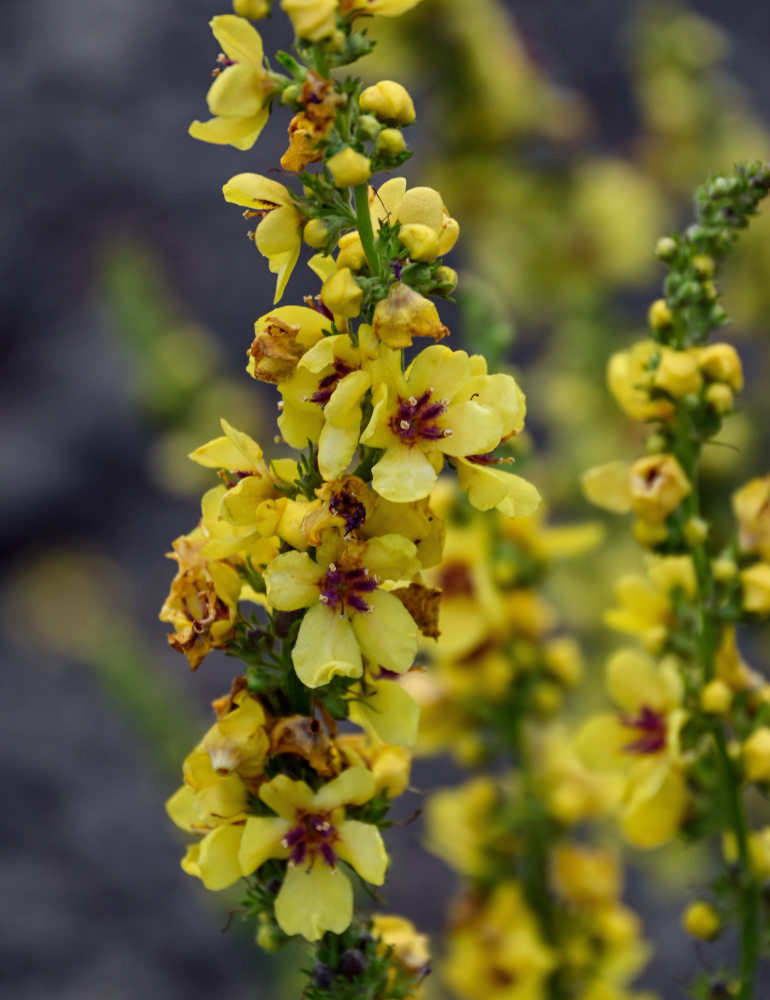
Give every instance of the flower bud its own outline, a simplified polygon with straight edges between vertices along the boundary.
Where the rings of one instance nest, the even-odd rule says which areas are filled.
[[[371,160],[351,147],[347,146],[326,160],[326,165],[332,175],[335,185],[340,188],[360,185],[366,183],[371,175]]]
[[[362,115],[359,119],[358,124],[360,129],[368,139],[372,140],[377,139],[381,131],[381,127],[380,123],[374,115]]]
[[[336,26],[337,0],[315,0],[311,4],[304,0],[281,0],[281,6],[291,20],[294,31],[298,37],[314,42],[318,42],[331,37],[335,34]]]
[[[742,745],[742,755],[745,773],[748,780],[754,782],[762,782],[770,780],[770,728],[764,726],[755,730],[749,738]]]
[[[353,231],[342,236],[339,241],[339,252],[336,261],[336,265],[338,269],[347,267],[354,272],[361,271],[367,263],[366,256],[360,237],[357,231]]]
[[[458,273],[453,269],[443,264],[435,270],[434,279],[437,285],[436,291],[446,295],[451,293],[457,285],[458,279]]]
[[[321,297],[324,304],[333,314],[350,318],[358,316],[363,296],[363,290],[356,282],[350,269],[346,267],[339,270],[332,274],[322,286]]]
[[[705,279],[709,279],[713,276],[715,268],[715,262],[713,258],[706,254],[699,254],[692,258],[692,264],[699,277]]]
[[[324,247],[328,239],[328,231],[324,222],[320,219],[310,219],[306,224],[303,230],[303,238],[306,244],[312,248],[317,249]]]
[[[376,147],[378,152],[387,157],[395,157],[405,150],[406,143],[402,133],[399,129],[393,128],[384,128],[379,134]]]
[[[721,680],[717,679],[707,684],[701,692],[700,701],[702,710],[708,714],[717,715],[725,715],[730,709],[732,701],[732,692],[728,685]]]
[[[736,350],[732,345],[724,343],[715,343],[702,348],[698,351],[700,368],[706,378],[718,382],[726,383],[735,391],[740,391],[743,387],[743,377],[741,360]]]
[[[399,241],[408,250],[410,258],[414,261],[423,262],[430,262],[438,256],[439,250],[439,239],[437,233],[430,226],[420,223],[408,223],[401,226],[399,233]]]
[[[665,542],[668,536],[668,532],[664,523],[660,522],[652,522],[640,518],[634,524],[632,529],[634,537],[639,545],[645,548],[653,549]]]
[[[391,286],[385,299],[380,300],[375,307],[372,325],[374,333],[380,341],[392,348],[399,349],[410,346],[414,336],[428,336],[436,340],[440,340],[449,333],[448,329],[441,323],[435,306],[431,301],[400,281]]]
[[[711,940],[717,936],[721,928],[721,919],[712,905],[704,901],[698,901],[691,904],[684,913],[683,924],[688,933],[701,940]]]
[[[695,517],[691,517],[684,525],[683,532],[686,543],[692,548],[702,543],[708,537],[709,529],[709,525],[705,520]]]
[[[416,114],[412,100],[406,89],[397,82],[386,80],[366,88],[360,95],[359,102],[362,111],[374,114],[381,121],[404,125],[409,124],[415,120]]]
[[[727,557],[721,557],[714,560],[712,564],[712,572],[715,580],[723,583],[728,582],[736,576],[738,569],[736,562],[732,559]]]
[[[670,237],[661,237],[657,243],[654,252],[657,257],[662,260],[670,260],[676,252],[677,246],[676,241]]]
[[[732,412],[734,408],[734,398],[732,390],[725,383],[717,382],[708,386],[705,397],[708,404],[718,415],[725,415]]]
[[[674,398],[681,398],[687,395],[696,393],[700,390],[702,383],[702,378],[699,368],[699,355],[697,351],[691,350],[677,351],[664,349],[653,378],[653,385],[657,388],[662,389]]]
[[[648,322],[653,329],[659,330],[668,327],[671,323],[673,317],[671,312],[664,299],[658,299],[653,302],[650,307],[648,313]]]
[[[251,20],[256,20],[264,18],[268,16],[270,12],[270,0],[233,0],[233,9],[236,14]]]

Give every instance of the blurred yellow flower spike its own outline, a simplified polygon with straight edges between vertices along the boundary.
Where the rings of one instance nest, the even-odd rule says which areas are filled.
[[[299,934],[309,941],[316,941],[327,931],[340,934],[350,925],[353,909],[353,894],[349,879],[338,865],[338,859],[347,862],[365,880],[376,885],[383,883],[388,860],[380,833],[374,825],[346,818],[345,807],[364,804],[375,795],[375,779],[367,768],[356,766],[346,770],[314,793],[305,782],[293,780],[282,774],[260,787],[259,796],[276,816],[251,816],[246,820],[238,853],[238,860],[242,875],[249,875],[271,858],[288,858],[289,866],[275,902],[275,916],[278,924],[287,935]]]
[[[455,920],[448,933],[448,954],[443,966],[445,979],[458,996],[471,1000],[534,1000],[545,995],[546,982],[556,963],[556,956],[543,940],[535,916],[529,908],[523,891],[517,883],[504,881],[498,883],[488,896],[469,896],[455,910]]]
[[[254,234],[255,245],[261,254],[267,258],[270,271],[278,276],[274,303],[278,302],[282,296],[289,278],[299,257],[305,220],[296,207],[291,194],[287,188],[276,181],[258,174],[242,173],[231,178],[223,187],[223,194],[226,201],[248,208],[248,215],[263,216]]]
[[[292,656],[297,675],[306,686],[313,688],[326,684],[336,675],[359,678],[363,671],[363,656],[389,671],[403,673],[412,666],[417,650],[418,627],[400,600],[380,585],[385,582],[412,579],[420,569],[415,544],[399,535],[392,534],[364,541],[347,541],[331,530],[316,551],[315,561],[309,554],[292,551],[282,553],[266,567],[264,575],[268,603],[277,610],[290,611],[309,608],[302,620]]]
[[[269,108],[265,104],[276,89],[275,83],[263,66],[264,55],[261,36],[245,18],[234,15],[215,16],[209,24],[223,51],[220,61],[223,68],[218,70],[207,95],[208,109],[214,117],[207,122],[195,121],[190,125],[189,134],[194,138],[217,144],[230,144],[241,150],[251,149],[269,117]]]

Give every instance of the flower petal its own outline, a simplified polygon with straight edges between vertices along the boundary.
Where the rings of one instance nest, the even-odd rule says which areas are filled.
[[[392,746],[411,746],[416,742],[420,710],[419,706],[405,688],[392,679],[383,679],[367,685],[371,693],[366,697],[350,703],[350,716],[351,720],[386,743]]]
[[[248,818],[243,830],[238,857],[242,875],[249,876],[268,859],[289,857],[290,849],[282,846],[282,839],[291,827],[290,821],[280,817],[252,817]]]
[[[378,829],[371,824],[347,819],[338,830],[339,838],[335,844],[335,850],[338,856],[349,863],[364,880],[376,885],[383,884],[388,863],[388,858],[383,841]]]
[[[372,609],[370,613],[356,613],[352,619],[352,627],[362,651],[371,662],[391,671],[404,674],[413,665],[417,652],[419,629],[413,618],[398,598],[385,590],[379,589],[367,595],[366,599]]]
[[[288,551],[277,556],[266,568],[264,573],[267,600],[275,610],[287,611],[297,610],[309,606],[318,600],[320,583],[322,575],[321,570],[306,552]]]
[[[200,843],[197,863],[202,881],[206,888],[215,891],[224,889],[241,879],[241,867],[238,861],[238,853],[244,826],[227,824],[216,828],[206,835]]]
[[[269,117],[269,108],[264,108],[252,117],[243,119],[234,119],[215,117],[206,121],[195,120],[190,124],[188,132],[191,137],[215,144],[229,144],[241,150],[248,150],[254,145]]]
[[[340,935],[350,925],[353,909],[353,893],[349,880],[341,871],[332,869],[318,859],[309,870],[302,866],[289,868],[275,902],[275,914],[277,922],[283,931],[289,935],[299,934],[311,942],[320,939],[327,930]]]
[[[227,57],[237,63],[245,63],[254,66],[261,66],[263,59],[263,43],[258,31],[244,18],[230,14],[214,16],[209,24],[216,39]]]
[[[305,685],[312,688],[327,684],[335,676],[360,677],[363,670],[361,651],[350,623],[347,619],[321,604],[317,604],[308,611],[301,623],[292,657],[296,673]]]
[[[393,444],[372,469],[372,485],[376,492],[386,499],[398,502],[411,502],[428,496],[436,481],[438,474],[429,459],[420,448],[397,444]]]
[[[330,811],[340,806],[351,805],[360,805],[370,800],[375,792],[375,781],[371,772],[363,766],[355,766],[348,768],[331,781],[322,786],[313,799],[312,807],[320,811]]]

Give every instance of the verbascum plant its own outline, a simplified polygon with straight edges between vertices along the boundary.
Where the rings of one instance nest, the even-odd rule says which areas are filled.
[[[654,849],[680,834],[690,839],[716,838],[724,863],[720,873],[684,914],[685,927],[697,938],[713,939],[731,926],[738,926],[738,955],[733,970],[704,975],[696,985],[697,997],[731,997],[748,1000],[756,996],[757,963],[768,950],[763,887],[770,869],[767,828],[753,828],[750,802],[767,793],[770,774],[770,684],[747,663],[739,648],[736,627],[770,617],[770,568],[767,543],[768,478],[754,478],[733,494],[734,527],[725,527],[699,485],[703,453],[733,410],[744,379],[739,355],[730,343],[710,339],[728,321],[714,282],[719,265],[770,189],[770,168],[756,162],[714,179],[696,191],[696,221],[682,233],[659,240],[655,254],[670,267],[662,296],[649,308],[650,337],[611,357],[608,370],[609,389],[624,412],[647,425],[646,454],[632,463],[617,462],[590,470],[583,480],[588,498],[610,510],[634,514],[634,536],[649,554],[647,576],[626,575],[618,584],[618,606],[607,613],[608,624],[640,640],[640,645],[616,651],[607,664],[607,687],[616,709],[587,720],[577,738],[585,762],[623,779],[618,815],[624,836],[635,846]]]
[[[622,901],[622,867],[618,852],[601,841],[594,822],[611,815],[623,788],[617,775],[593,774],[580,759],[566,725],[565,703],[584,678],[579,645],[559,627],[556,612],[542,593],[554,560],[579,555],[599,542],[598,526],[548,526],[539,515],[513,520],[479,517],[457,498],[449,507],[446,558],[428,574],[442,592],[440,631],[426,671],[410,674],[405,683],[424,709],[417,753],[451,752],[473,775],[463,785],[431,794],[426,807],[428,845],[462,876],[462,889],[451,905],[439,974],[454,995],[465,1000],[513,1000],[522,996],[547,1000],[651,1000],[651,994],[634,992],[629,986],[649,956],[637,916]]]
[[[250,150],[271,114],[289,111],[289,147],[281,159],[286,185],[271,175],[242,172],[224,184],[224,196],[257,222],[252,238],[277,279],[274,308],[257,319],[247,365],[250,375],[279,389],[279,437],[294,453],[269,459],[254,439],[222,420],[223,434],[192,452],[193,461],[218,472],[221,482],[204,495],[199,526],[173,543],[178,570],[160,617],[174,627],[168,640],[196,669],[211,650],[223,650],[242,662],[230,692],[215,702],[216,720],[184,763],[184,783],[167,805],[173,822],[196,836],[181,865],[214,891],[246,881],[245,909],[257,923],[257,941],[271,949],[298,935],[315,946],[304,997],[416,998],[429,961],[426,940],[406,918],[355,912],[353,885],[381,886],[389,861],[382,835],[392,800],[406,789],[420,710],[398,679],[415,665],[419,635],[435,635],[440,592],[422,574],[441,563],[445,527],[430,502],[440,472],[448,465],[474,506],[511,516],[532,513],[540,501],[534,486],[506,470],[495,449],[524,426],[525,398],[510,374],[489,374],[484,358],[435,343],[417,351],[414,339],[443,340],[447,335],[432,298],[452,292],[457,275],[442,262],[460,232],[437,191],[394,177],[374,186],[373,175],[398,168],[409,155],[403,131],[417,116],[409,93],[390,79],[364,89],[359,79],[333,73],[370,51],[363,15],[395,16],[415,6],[418,0],[282,0],[296,35],[294,53],[276,53],[282,72],[268,68],[260,35],[247,19],[230,13],[210,22],[223,53],[207,98],[212,117],[189,128],[194,138]],[[278,305],[305,243],[318,252],[309,263],[323,284],[300,305]],[[237,3],[236,9],[251,16],[264,13],[264,4]]]

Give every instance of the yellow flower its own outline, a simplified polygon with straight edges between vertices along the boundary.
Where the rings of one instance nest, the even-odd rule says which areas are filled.
[[[366,541],[345,540],[332,530],[317,549],[315,561],[308,553],[292,551],[280,554],[264,571],[268,603],[277,610],[289,611],[308,608],[300,626],[292,656],[297,675],[309,688],[327,684],[333,676],[361,677],[363,669],[362,655],[387,670],[402,673],[411,667],[417,651],[418,627],[399,599],[380,586],[380,582],[410,579],[420,570],[415,544],[398,535],[388,535]]]
[[[238,854],[244,823],[248,813],[248,790],[240,776],[233,772],[222,775],[217,772],[208,753],[199,747],[186,758],[184,765],[184,785],[167,801],[166,810],[175,824],[186,831],[204,835],[202,840],[189,848],[181,863],[184,871],[200,878],[208,890],[221,890],[235,883],[241,876]]]
[[[456,923],[447,935],[448,953],[444,966],[445,980],[462,1000],[539,1000],[544,994],[546,980],[555,964],[555,956],[542,940],[536,919],[527,906],[523,892],[515,882],[504,882],[497,885],[487,900],[470,899],[467,906],[460,909]]]
[[[232,178],[223,186],[223,193],[226,201],[245,207],[255,214],[264,216],[258,225],[254,237],[256,248],[267,258],[270,271],[277,275],[277,285],[274,303],[279,301],[298,258],[302,240],[302,232],[305,220],[296,207],[288,189],[274,180],[254,173],[241,173]]]
[[[241,591],[241,579],[232,567],[206,558],[203,553],[207,540],[200,528],[190,535],[177,538],[173,544],[174,551],[167,555],[178,563],[178,570],[159,615],[160,620],[172,624],[176,631],[167,635],[169,644],[187,657],[191,669],[195,670],[212,648],[225,648],[234,635],[238,601]]]
[[[376,885],[383,883],[388,860],[380,833],[374,825],[346,818],[345,805],[362,805],[375,794],[375,782],[371,773],[363,767],[351,767],[315,792],[303,782],[280,775],[260,787],[260,797],[276,815],[272,817],[250,816],[246,821],[240,846],[239,857],[242,875],[250,875],[270,858],[289,858],[289,865],[275,902],[275,919],[286,935],[300,934],[309,941],[317,941],[327,930],[340,935],[348,927],[352,918],[353,896],[350,881],[337,864],[338,860],[346,861],[365,880]]]
[[[385,355],[390,353],[390,364],[398,364],[398,355],[386,348],[378,348],[371,335],[371,328],[362,324],[358,331],[358,346],[354,346],[347,334],[324,337],[305,353],[298,363],[295,374],[281,384],[282,412],[277,423],[285,440],[297,450],[306,447],[308,440],[318,443],[318,462],[321,473],[326,480],[334,479],[343,473],[351,461],[359,442],[363,399],[378,371],[379,365],[373,358],[379,352],[382,364],[388,363]]]
[[[475,456],[492,451],[522,416],[521,394],[511,376],[475,374],[473,361],[464,351],[452,351],[442,345],[431,345],[416,357],[404,375],[398,370],[389,371],[373,392],[373,414],[360,442],[385,451],[372,470],[374,490],[387,499],[399,502],[418,500],[429,494],[443,465],[444,456],[456,457]]]
[[[692,487],[677,459],[672,455],[665,453],[643,457],[632,464],[630,471],[630,505],[632,510],[645,521],[656,524],[665,520],[692,491]]]
[[[350,719],[365,730],[373,740],[380,740],[394,747],[412,746],[417,741],[420,708],[408,690],[393,678],[383,677],[367,677],[365,687],[353,687],[354,700],[350,702]]]
[[[742,591],[742,605],[745,610],[761,617],[767,617],[770,613],[770,564],[763,562],[758,562],[742,571],[740,576]]]
[[[742,551],[749,553],[755,553],[770,561],[770,476],[753,479],[738,490],[732,497],[732,508],[739,525],[739,541]]]
[[[380,953],[385,954],[389,949],[392,958],[411,976],[415,977],[418,983],[430,970],[430,953],[427,935],[418,933],[415,926],[410,920],[396,915],[374,914],[372,918],[373,932],[381,941]],[[404,1000],[419,1000],[423,992],[418,985],[405,996]]]
[[[621,650],[607,664],[607,689],[621,710],[619,715],[604,714],[593,717],[582,726],[577,737],[578,750],[589,765],[605,770],[616,768],[624,773],[626,784],[620,818],[624,834],[629,841],[639,847],[658,847],[676,834],[686,811],[688,799],[685,774],[679,748],[679,733],[687,716],[682,707],[683,683],[675,664],[666,659],[659,665],[645,654],[632,650]]]
[[[391,178],[376,189],[369,187],[369,203],[373,227],[376,233],[385,220],[391,223],[400,222],[403,229],[408,226],[425,227],[435,238],[436,242],[433,257],[447,253],[451,250],[459,234],[457,221],[450,217],[438,192],[428,187],[407,188],[406,180],[402,178]]]
[[[255,324],[255,338],[249,350],[247,370],[254,378],[264,381],[279,384],[294,374],[299,360],[303,354],[322,338],[324,331],[329,329],[330,321],[316,310],[301,306],[283,306],[258,319]]]
[[[260,35],[248,21],[235,15],[221,15],[211,19],[210,26],[224,53],[222,60],[224,68],[219,70],[207,94],[208,109],[215,117],[206,122],[194,121],[188,130],[192,137],[217,144],[230,144],[242,150],[250,149],[258,137],[269,116],[269,109],[265,104],[276,87],[263,66],[263,47]]]
[[[696,592],[696,578],[691,556],[671,556],[658,559],[650,563],[646,577],[631,574],[622,576],[614,587],[620,606],[606,611],[604,621],[611,627],[640,637],[650,651],[656,651],[666,639],[668,627],[673,623],[674,595],[679,592],[692,599]]]
[[[608,365],[607,378],[610,391],[623,411],[633,418],[642,421],[657,419],[666,420],[674,414],[674,404],[668,399],[652,398],[651,393],[654,370],[651,364],[652,357],[660,355],[661,346],[652,340],[645,340],[634,344],[628,351],[616,353],[611,357]]]
[[[442,789],[429,797],[425,811],[427,839],[430,850],[464,875],[481,876],[488,867],[487,849],[496,832],[493,825],[493,818],[499,803],[499,790],[495,781],[489,776],[481,776],[454,788]]]
[[[754,782],[767,782],[770,778],[770,728],[760,725],[742,745],[742,754],[745,772],[748,780]]]
[[[552,876],[556,890],[567,900],[579,907],[596,908],[614,901],[619,897],[622,887],[622,877],[619,861],[616,855],[608,850],[565,842],[558,845],[554,851]]]
[[[216,774],[222,776],[235,772],[246,781],[261,773],[269,743],[265,728],[265,714],[259,702],[243,691],[233,697],[232,708],[207,731],[197,749],[208,754],[212,767]]]

